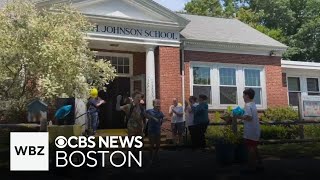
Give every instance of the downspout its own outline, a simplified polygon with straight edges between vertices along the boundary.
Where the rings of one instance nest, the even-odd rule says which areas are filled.
[[[182,83],[182,100],[183,110],[185,110],[185,72],[184,68],[185,70],[184,63],[185,59],[184,50],[185,43],[182,39],[181,50],[181,67]],[[185,113],[183,113],[183,117],[185,120]]]

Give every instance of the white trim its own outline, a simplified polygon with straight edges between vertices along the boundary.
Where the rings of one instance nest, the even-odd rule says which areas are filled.
[[[308,70],[306,69],[313,70],[320,70],[320,63],[312,62],[293,61],[285,60],[281,60],[281,64],[282,68],[289,69],[299,69]]]
[[[180,42],[178,41],[159,40],[151,40],[140,38],[126,37],[112,36],[99,34],[93,33],[87,33],[88,36],[85,37],[85,39],[90,40],[96,41],[100,41],[116,43],[138,44],[140,45],[163,46],[180,47]]]
[[[233,64],[217,63],[203,62],[199,62],[191,61],[189,69],[190,75],[190,95],[193,95],[193,67],[206,67],[210,68],[210,85],[202,85],[205,86],[211,86],[211,100],[212,104],[209,105],[209,109],[216,110],[226,109],[229,105],[234,107],[239,105],[243,107],[245,104],[242,98],[242,93],[245,88],[245,75],[244,73],[245,69],[252,69],[260,71],[260,86],[256,88],[261,88],[261,105],[257,105],[258,110],[263,110],[267,109],[267,102],[266,81],[265,68],[261,65],[255,65]],[[232,105],[232,104],[228,105],[220,104],[220,85],[219,68],[234,68],[236,71],[236,86],[231,87],[237,87],[237,104]]]
[[[129,74],[118,74],[117,72],[117,76],[120,77],[132,77],[133,75],[133,54],[124,53],[120,53],[108,52],[96,51],[96,55],[98,56],[102,56],[119,57],[124,57],[129,58]]]
[[[271,56],[276,56],[281,57],[284,52],[286,51],[286,47],[269,46],[259,45],[249,44],[231,43],[227,42],[209,41],[194,40],[188,39],[181,39],[186,41],[186,46],[185,50],[193,51],[212,52],[227,53],[238,54],[259,55],[266,56],[270,56],[271,52],[275,53]]]

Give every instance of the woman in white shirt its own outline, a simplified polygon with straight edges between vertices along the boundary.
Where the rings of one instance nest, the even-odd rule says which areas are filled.
[[[197,140],[195,135],[194,132],[194,127],[195,129],[194,122],[194,114],[192,110],[192,106],[196,106],[197,105],[196,100],[197,102],[197,98],[193,96],[190,96],[189,99],[189,104],[186,100],[185,105],[185,112],[186,124],[188,128],[190,136],[191,136],[192,147],[195,149],[196,148],[196,144]]]

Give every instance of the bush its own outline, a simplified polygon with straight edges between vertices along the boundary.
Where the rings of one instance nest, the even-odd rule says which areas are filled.
[[[268,108],[261,117],[262,121],[274,121],[278,122],[281,121],[290,120],[294,121],[299,119],[299,115],[297,111],[290,107],[280,107],[278,108]]]
[[[296,139],[299,135],[299,127],[297,126],[286,126],[272,125],[270,126],[266,125],[262,125],[261,128],[261,139],[267,140],[272,139]]]
[[[320,125],[304,125],[304,136],[307,138],[320,138]]]

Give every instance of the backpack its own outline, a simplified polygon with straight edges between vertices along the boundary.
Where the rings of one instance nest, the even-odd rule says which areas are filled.
[[[133,103],[132,105],[131,103],[129,114],[127,116],[126,127],[128,123],[128,122],[130,119],[131,118],[134,107]],[[140,109],[140,115],[144,122],[145,118],[145,114],[144,116],[145,111],[143,107],[144,106],[139,105]]]

